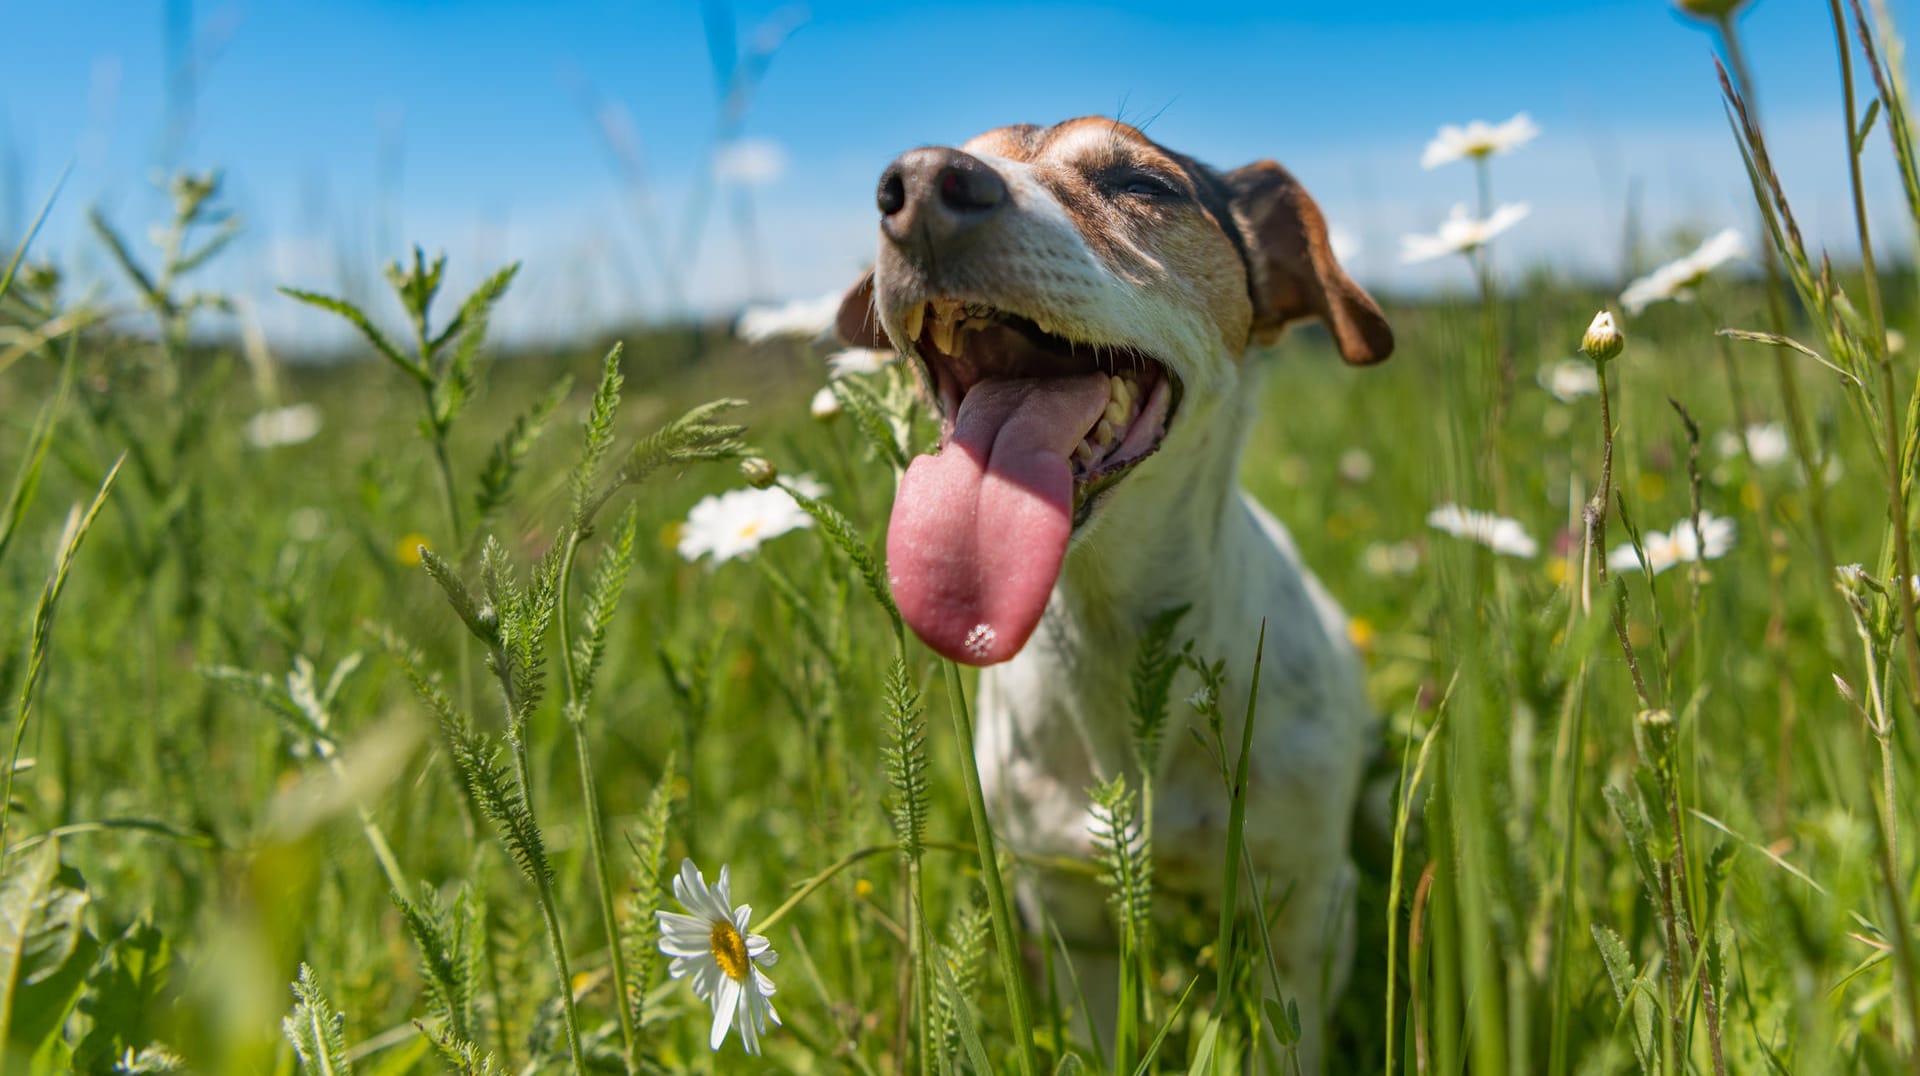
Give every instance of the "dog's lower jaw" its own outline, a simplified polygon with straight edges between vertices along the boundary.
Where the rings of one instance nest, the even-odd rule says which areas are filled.
[[[1171,606],[1188,604],[1175,640],[1194,639],[1197,657],[1227,661],[1228,750],[1235,752],[1262,619],[1266,621],[1266,646],[1251,763],[1246,843],[1272,894],[1289,894],[1273,941],[1306,1025],[1315,1026],[1346,977],[1352,874],[1348,856],[1349,821],[1373,727],[1340,611],[1300,562],[1283,527],[1236,490],[1234,481],[1248,406],[1236,400],[1212,416],[1195,414],[1102,505],[1087,533],[1077,536],[1038,630],[1017,658],[982,673],[975,749],[996,828],[1017,851],[1084,858],[1090,850],[1088,788],[1132,767],[1128,686],[1140,632],[1151,619]],[[1180,893],[1216,901],[1225,851],[1227,803],[1216,763],[1186,732],[1197,676],[1184,669],[1175,681],[1155,773],[1156,886],[1168,907]],[[1020,897],[1030,916],[1041,906],[1069,941],[1098,949],[1112,934],[1105,902],[1082,881],[1027,872]]]

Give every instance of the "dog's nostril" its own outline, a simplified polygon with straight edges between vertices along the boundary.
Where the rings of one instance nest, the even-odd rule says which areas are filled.
[[[881,178],[877,193],[877,205],[882,214],[890,216],[904,208],[906,201],[905,182],[898,168],[889,168]]]
[[[938,194],[942,203],[950,209],[965,211],[989,210],[1004,201],[1007,189],[996,173],[972,158],[960,156],[958,160],[941,169],[936,181]]]

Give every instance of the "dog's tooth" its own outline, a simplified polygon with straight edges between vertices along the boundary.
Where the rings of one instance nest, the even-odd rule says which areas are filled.
[[[1114,426],[1109,420],[1103,417],[1096,426],[1092,440],[1095,445],[1102,447],[1109,445],[1114,440]]]
[[[910,342],[917,341],[920,337],[927,309],[926,304],[915,304],[905,315],[904,329]]]
[[[1073,459],[1087,466],[1091,466],[1095,460],[1096,456],[1094,448],[1084,437],[1075,448],[1072,455]]]
[[[1104,421],[1117,428],[1124,426],[1128,413],[1128,407],[1123,398],[1113,398],[1107,403],[1104,413]]]
[[[934,347],[942,353],[950,355],[955,354],[954,344],[956,324],[951,318],[937,311],[930,325],[930,333]]]

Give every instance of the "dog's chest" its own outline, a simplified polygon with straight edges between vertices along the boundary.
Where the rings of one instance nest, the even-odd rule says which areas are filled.
[[[1189,616],[1198,655],[1228,662],[1221,702],[1229,763],[1237,755],[1260,616],[1270,620],[1251,755],[1246,840],[1261,869],[1287,875],[1310,861],[1344,857],[1346,826],[1368,725],[1355,671],[1343,639],[1329,638],[1326,618],[1300,580],[1291,579],[1240,607],[1197,610]],[[1056,606],[1021,656],[982,675],[976,749],[995,823],[1015,849],[1033,854],[1085,857],[1091,848],[1089,787],[1134,769],[1129,681],[1136,648],[1095,636],[1056,594]],[[1158,757],[1143,762],[1154,771],[1154,842],[1157,888],[1168,892],[1217,893],[1228,820],[1228,803],[1219,755],[1194,737],[1213,738],[1189,701],[1202,684],[1197,672],[1184,667],[1174,680]],[[1289,551],[1269,547],[1263,552],[1284,558]]]

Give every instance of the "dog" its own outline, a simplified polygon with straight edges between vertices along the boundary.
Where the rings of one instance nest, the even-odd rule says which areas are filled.
[[[1321,210],[1289,171],[1269,160],[1220,173],[1111,118],[1086,117],[1050,126],[1003,126],[953,147],[919,147],[896,158],[879,178],[879,255],[842,301],[836,327],[851,344],[894,348],[909,358],[940,420],[940,450],[917,458],[900,478],[887,539],[888,572],[898,610],[921,639],[940,655],[985,668],[978,688],[975,751],[994,826],[1019,853],[1086,858],[1091,853],[1089,788],[1129,768],[1129,674],[1145,628],[1170,608],[1188,607],[1178,629],[1201,657],[1226,660],[1227,744],[1236,752],[1261,623],[1266,633],[1247,795],[1245,842],[1269,905],[1282,990],[1300,1006],[1308,1065],[1317,1067],[1326,1012],[1343,987],[1351,957],[1353,875],[1348,836],[1365,763],[1378,737],[1342,611],[1302,562],[1285,527],[1238,489],[1237,474],[1258,391],[1249,353],[1304,319],[1322,321],[1344,361],[1365,366],[1388,358],[1394,335],[1378,306],[1336,263]],[[1175,726],[1153,760],[1155,890],[1218,904],[1229,806],[1215,757]],[[1022,871],[1017,898],[1030,925],[1044,912],[1082,954],[1111,946],[1112,928],[1101,892],[1088,880]],[[1184,668],[1171,696],[1178,701],[1200,686],[1196,672]],[[1081,987],[1113,981],[1082,966]]]

